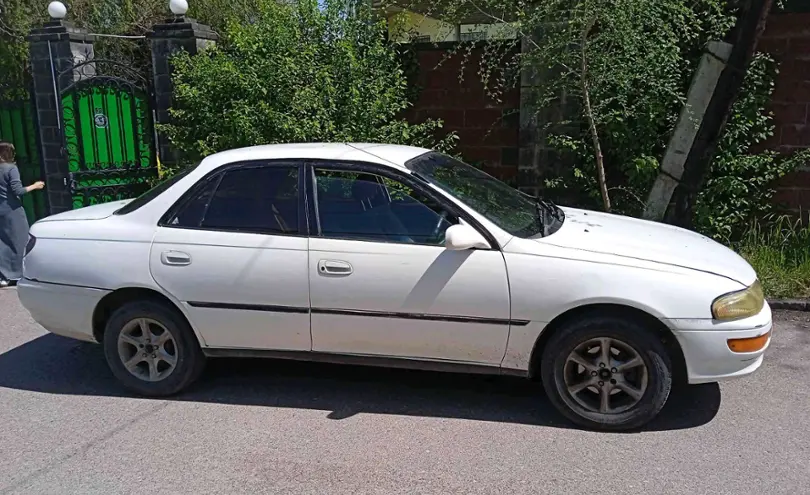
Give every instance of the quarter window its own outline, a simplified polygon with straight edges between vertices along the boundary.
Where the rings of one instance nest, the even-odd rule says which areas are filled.
[[[321,235],[325,237],[414,244],[443,245],[446,229],[459,220],[435,201],[420,192],[401,182],[377,175],[362,172],[330,170],[315,168],[317,203]]]
[[[126,204],[121,208],[114,212],[114,215],[125,215],[137,210],[150,202],[194,170],[200,164],[199,163],[187,168],[181,172],[155,186],[140,196]]]
[[[168,224],[174,226],[212,230],[252,232],[274,234],[299,234],[299,206],[298,167],[274,166],[266,166],[231,170],[210,179],[181,209]]]
[[[202,187],[192,198],[187,201],[183,207],[172,220],[169,224],[178,226],[199,228],[221,177],[221,174],[208,179]]]

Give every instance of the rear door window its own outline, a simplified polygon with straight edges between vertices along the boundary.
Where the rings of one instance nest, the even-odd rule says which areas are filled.
[[[295,165],[288,166],[262,166],[241,168],[227,171],[211,179],[189,199],[167,224],[171,226],[210,230],[294,235],[299,233],[299,167]]]

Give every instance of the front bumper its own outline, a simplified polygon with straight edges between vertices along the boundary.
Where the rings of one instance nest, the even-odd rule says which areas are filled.
[[[29,312],[35,321],[52,333],[67,337],[90,342],[97,342],[93,335],[92,316],[94,311],[99,302],[109,291],[99,289],[79,287],[57,284],[44,283],[23,279],[18,282],[17,292],[21,303]]]
[[[757,316],[735,321],[725,322],[709,319],[672,319],[668,321],[682,349],[686,363],[688,382],[692,384],[709,383],[747,375],[757,370],[762,364],[765,352],[770,344],[770,337],[762,349],[755,352],[738,353],[730,351],[727,340],[757,337],[772,332],[772,316],[770,308],[766,303],[761,312]]]

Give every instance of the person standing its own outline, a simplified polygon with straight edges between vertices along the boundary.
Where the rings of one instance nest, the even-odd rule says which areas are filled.
[[[22,276],[22,262],[28,240],[28,233],[29,227],[26,214],[22,204],[21,197],[25,194],[44,188],[44,183],[40,180],[26,187],[22,185],[19,170],[15,163],[15,149],[12,143],[0,142],[0,288],[14,285]]]

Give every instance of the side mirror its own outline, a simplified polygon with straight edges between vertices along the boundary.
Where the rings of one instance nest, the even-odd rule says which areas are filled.
[[[489,249],[490,245],[484,237],[479,232],[469,225],[463,224],[457,224],[449,227],[445,233],[445,245],[447,249],[460,251],[478,248],[483,249]]]

